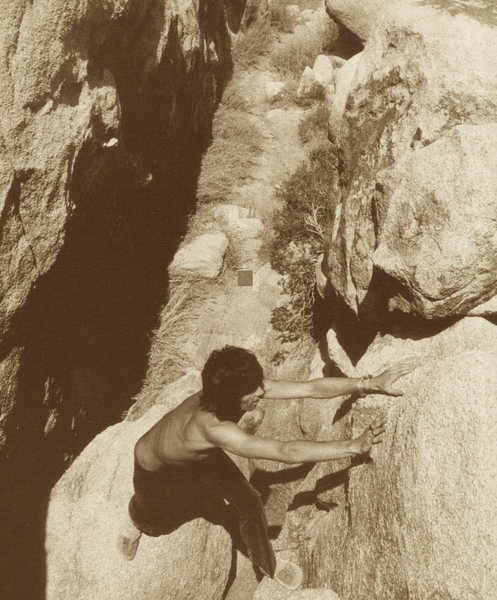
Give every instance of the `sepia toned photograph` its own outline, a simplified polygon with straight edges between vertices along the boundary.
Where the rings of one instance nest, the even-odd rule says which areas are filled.
[[[0,0],[0,600],[497,600],[497,1],[485,0]]]

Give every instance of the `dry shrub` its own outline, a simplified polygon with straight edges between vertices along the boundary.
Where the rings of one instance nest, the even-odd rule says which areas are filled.
[[[320,103],[307,112],[299,123],[299,137],[304,144],[310,142],[320,142],[326,140],[327,138],[328,123],[330,114],[330,108],[326,102],[320,102]]]
[[[273,32],[269,23],[264,20],[247,29],[245,33],[239,34],[233,45],[232,52],[233,62],[236,66],[236,70],[245,70],[257,65],[261,56],[264,56],[270,48],[273,38]]]
[[[288,15],[286,8],[289,4],[297,4],[292,0],[271,0],[270,7],[270,19],[271,25],[280,31],[289,33],[294,31],[294,27],[293,20]]]
[[[293,103],[302,108],[309,109],[317,105],[315,103],[323,103],[326,99],[326,89],[322,84],[318,82],[314,82],[311,91],[302,97],[298,97],[295,92],[297,88],[296,86],[293,88],[294,94],[292,98]]]
[[[250,108],[245,96],[246,94],[241,84],[237,80],[232,80],[226,88],[223,94],[221,104],[224,109],[234,110],[244,112],[248,112]]]
[[[300,77],[306,66],[312,66],[316,57],[324,51],[330,44],[337,34],[337,29],[335,24],[330,19],[328,23],[326,20],[318,30],[302,27],[296,31],[294,35],[283,41],[271,54],[271,62],[274,69],[283,76],[296,79]]]
[[[213,125],[213,142],[203,159],[198,185],[197,196],[200,201],[207,202],[221,202],[228,201],[232,189],[242,184],[248,177],[257,157],[260,153],[263,139],[260,131],[246,113],[221,106],[216,113]]]
[[[160,325],[153,333],[153,342],[149,354],[148,370],[145,380],[145,385],[137,399],[142,404],[153,404],[153,398],[163,387],[181,377],[192,364],[191,357],[187,355],[187,348],[198,332],[198,322],[210,308],[212,289],[216,284],[202,278],[194,277],[182,277],[169,280],[169,295],[160,315]]]
[[[272,325],[280,334],[283,341],[294,341],[304,338],[312,332],[313,320],[315,274],[316,258],[323,252],[324,234],[324,225],[333,211],[337,192],[337,173],[336,150],[330,142],[317,146],[310,154],[308,160],[302,163],[283,185],[279,193],[282,204],[282,208],[276,216],[274,222],[275,233],[271,249],[271,263],[273,268],[283,275],[281,287],[289,300],[272,311]]]

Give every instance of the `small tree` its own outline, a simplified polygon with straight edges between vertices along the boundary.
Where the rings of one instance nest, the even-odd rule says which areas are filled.
[[[295,341],[312,333],[315,280],[315,267],[317,258],[324,250],[324,226],[335,206],[337,195],[337,166],[335,149],[332,144],[326,142],[317,147],[289,178],[284,183],[278,194],[283,204],[275,219],[275,233],[271,246],[271,263],[274,269],[282,274],[282,287],[287,299],[284,303],[273,310],[272,326],[281,333],[283,341]]]

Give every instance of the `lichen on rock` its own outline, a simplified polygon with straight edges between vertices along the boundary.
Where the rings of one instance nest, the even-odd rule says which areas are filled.
[[[438,328],[421,338],[407,328],[400,328],[387,335],[379,334],[356,367],[356,376],[369,372],[376,373],[399,360],[399,356],[418,360],[418,368],[403,380],[404,397],[370,396],[357,403],[343,422],[345,429],[336,432],[337,437],[358,436],[381,411],[389,417],[384,442],[373,449],[368,460],[345,461],[341,475],[336,462],[316,464],[298,490],[278,542],[282,550],[291,549],[307,575],[306,585],[310,587],[331,587],[342,599],[399,598],[409,597],[424,598],[432,596],[481,599],[493,597],[497,591],[496,566],[497,546],[495,505],[497,500],[497,487],[495,483],[497,424],[495,395],[497,372],[496,326],[482,318],[465,318],[447,329]],[[320,501],[318,492],[327,490],[328,496]]]
[[[464,314],[491,296],[494,244],[486,237],[488,248],[485,259],[467,257],[462,278],[467,282],[473,277],[479,281],[468,289],[448,256],[459,253],[453,242],[478,238],[482,223],[494,219],[491,202],[481,206],[480,194],[491,197],[496,194],[493,159],[491,123],[495,121],[497,113],[494,90],[497,84],[493,58],[497,51],[494,25],[474,18],[469,7],[461,6],[456,15],[426,2],[420,5],[407,2],[390,4],[368,35],[365,49],[349,69],[348,64],[343,67],[344,83],[340,85],[340,72],[337,81],[337,92],[331,113],[330,131],[338,147],[343,168],[341,186],[341,208],[337,221],[329,224],[330,233],[327,244],[328,276],[333,287],[351,309],[363,317],[374,318],[374,314],[383,311],[390,296],[398,297],[398,286],[402,287],[400,294],[406,301],[392,300],[390,305],[431,318]],[[401,194],[397,179],[411,170],[411,183],[416,182],[418,193],[437,196],[435,168],[430,171],[422,159],[436,149],[439,175],[457,174],[447,191],[447,202],[440,201],[453,216],[447,219],[444,232],[437,232],[432,242],[447,261],[438,286],[414,281],[415,260],[414,237],[407,237],[403,242],[412,262],[409,267],[404,263],[404,274],[388,267],[381,267],[384,242],[381,219],[391,198],[386,196],[382,181],[387,179],[392,195]],[[464,146],[464,137],[475,141],[475,132],[480,131],[481,139],[472,149],[456,150],[457,142],[452,142],[459,130],[462,136],[460,146]],[[458,198],[459,194],[472,197],[478,218],[469,217]],[[437,200],[423,213],[425,223],[435,218]],[[483,181],[475,191],[469,182],[473,176]],[[462,232],[457,222],[468,219],[473,222]],[[433,173],[432,184],[428,184],[429,172]],[[372,258],[376,250],[378,262]],[[463,126],[476,129],[455,129]]]

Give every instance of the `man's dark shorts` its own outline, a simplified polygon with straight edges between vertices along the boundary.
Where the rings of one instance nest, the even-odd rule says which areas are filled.
[[[210,489],[208,483],[202,476],[202,469],[200,465],[193,465],[186,467],[169,465],[156,472],[144,470],[135,458],[135,463],[133,483],[135,492],[129,503],[129,513],[137,528],[144,533],[154,537],[169,533],[186,522],[202,516],[214,522],[221,522],[226,508],[222,498],[212,493],[216,490]]]

